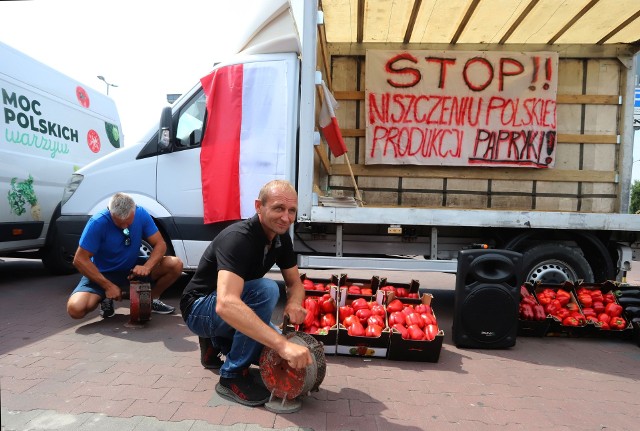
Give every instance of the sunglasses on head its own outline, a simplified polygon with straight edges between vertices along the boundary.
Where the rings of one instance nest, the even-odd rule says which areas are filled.
[[[130,229],[126,228],[122,230],[122,234],[123,233],[125,237],[125,241],[124,242],[125,246],[129,246],[131,244],[131,240],[129,230]]]

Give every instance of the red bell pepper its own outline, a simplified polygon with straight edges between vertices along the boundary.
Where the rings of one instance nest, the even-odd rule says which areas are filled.
[[[555,298],[556,294],[556,292],[554,289],[548,288],[544,288],[542,291],[542,293],[552,298]]]
[[[605,309],[605,313],[611,316],[612,317],[617,317],[621,316],[623,309],[624,308],[620,305],[615,303],[610,303],[606,305]]]
[[[537,304],[537,303],[534,297],[530,295],[522,297],[521,302],[522,303],[528,304],[532,306]]]
[[[604,303],[601,301],[593,301],[593,302],[592,306],[597,315],[598,314],[603,313],[605,309]]]
[[[585,294],[590,294],[591,292],[591,290],[584,287],[581,287],[576,291],[577,295]]]
[[[585,317],[594,316],[594,318],[597,314],[593,308],[583,308],[582,313]]]
[[[609,323],[611,329],[616,330],[622,330],[626,328],[627,324],[626,320],[624,318],[620,317],[612,317],[612,318]]]
[[[580,325],[584,325],[586,323],[585,316],[579,311],[572,311],[570,315],[572,317],[576,318],[578,321]]]
[[[572,316],[569,316],[562,320],[562,325],[567,326],[579,326],[579,322],[576,318]]]
[[[533,309],[531,305],[527,303],[521,303],[519,308],[520,310],[520,317],[524,320],[534,320],[534,314]]]
[[[540,320],[541,321],[546,319],[546,314],[542,305],[535,305],[533,308],[535,321],[536,320]]]
[[[609,330],[611,329],[608,323],[600,321],[599,324],[600,329],[605,330]]]
[[[553,298],[543,292],[541,292],[536,295],[539,303],[543,305],[548,305],[551,301]]]
[[[586,316],[586,323],[590,323],[595,325],[599,325],[600,323],[597,319],[597,317],[593,316]]]
[[[550,302],[546,304],[545,303],[544,307],[546,314],[555,314],[556,311],[560,308],[558,303]]]
[[[569,292],[560,288],[556,293],[556,299],[560,301],[561,305],[563,306],[569,303],[571,296]]]
[[[615,302],[615,295],[611,293],[608,293],[603,295],[603,302],[606,303],[610,303]]]
[[[578,296],[578,299],[582,306],[585,307],[591,307],[593,303],[593,300],[591,295],[587,294],[582,294]]]
[[[571,311],[565,308],[561,308],[556,311],[555,316],[559,318],[560,320],[564,320],[566,317],[570,316]]]
[[[594,289],[594,290],[590,292],[592,299],[595,303],[595,301],[600,301],[600,302],[604,301],[603,295],[601,290],[599,289]]]
[[[602,313],[597,316],[599,321],[608,324],[611,319],[611,317],[610,315],[605,313]]]
[[[568,302],[570,303],[566,304],[566,308],[570,310],[571,311],[579,311],[579,307],[578,304],[573,302]]]

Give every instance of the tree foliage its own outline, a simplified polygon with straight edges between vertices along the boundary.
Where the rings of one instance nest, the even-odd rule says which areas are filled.
[[[635,180],[631,187],[631,194],[629,212],[634,214],[640,211],[640,181]]]

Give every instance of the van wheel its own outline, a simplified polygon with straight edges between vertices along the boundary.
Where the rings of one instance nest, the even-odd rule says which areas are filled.
[[[153,246],[143,239],[142,239],[139,251],[139,257],[144,257],[148,258],[153,250]],[[173,250],[171,242],[168,240],[167,236],[163,234],[163,238],[167,246],[166,256],[175,256],[174,250]]]
[[[139,256],[148,258],[150,255],[153,249],[153,247],[148,243],[144,240],[142,240],[139,251]]]
[[[57,230],[54,222],[50,226],[50,230],[48,237],[50,240],[44,248],[42,255],[42,262],[46,269],[53,275],[69,275],[77,272],[77,270],[73,264],[73,255],[67,254],[58,240]]]
[[[524,282],[534,283],[538,282],[546,284],[560,284],[566,281],[576,282],[580,279],[591,284],[594,280],[593,272],[585,257],[573,248],[563,245],[542,244],[533,247],[527,250],[523,254],[523,272],[525,276]]]

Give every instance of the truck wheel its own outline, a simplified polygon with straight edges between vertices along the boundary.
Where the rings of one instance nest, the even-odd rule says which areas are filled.
[[[73,255],[69,258],[64,258],[69,254],[62,251],[64,251],[62,246],[58,240],[57,230],[54,222],[50,226],[51,231],[48,236],[49,240],[42,253],[42,262],[46,269],[53,275],[67,275],[75,273],[77,271],[73,264]]]
[[[581,279],[591,284],[594,280],[593,271],[585,258],[576,250],[567,246],[558,244],[559,245],[541,244],[526,250],[523,254],[523,273],[526,275],[524,281],[532,283],[539,282],[547,284],[560,284],[566,281],[576,282]]]

